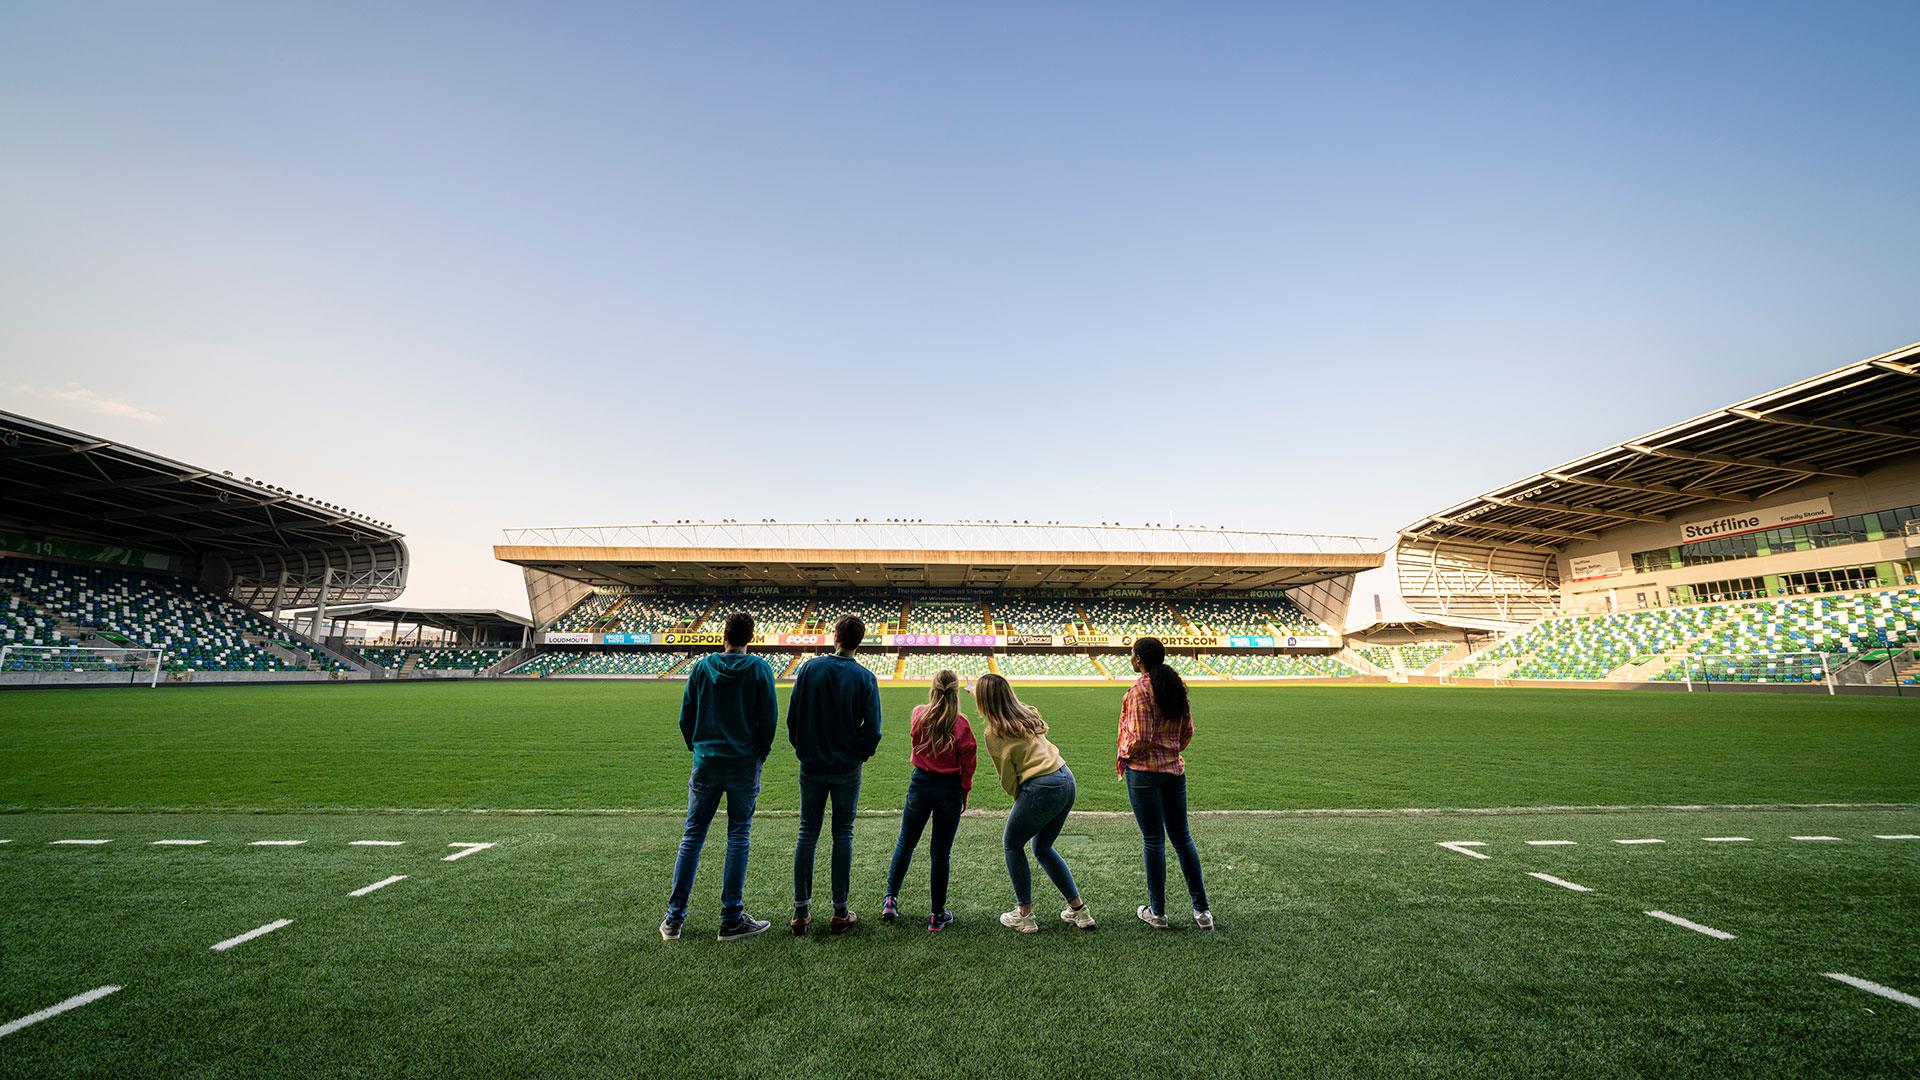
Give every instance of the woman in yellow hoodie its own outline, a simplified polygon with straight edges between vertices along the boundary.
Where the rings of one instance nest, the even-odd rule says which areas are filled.
[[[1038,863],[1069,903],[1061,918],[1083,929],[1094,929],[1094,919],[1081,897],[1066,862],[1052,846],[1067,820],[1076,795],[1075,780],[1056,747],[1046,738],[1048,727],[1037,711],[1018,700],[1006,678],[992,673],[980,676],[972,689],[977,708],[986,725],[985,742],[1004,789],[1015,799],[1003,833],[1004,854],[1017,901],[1016,909],[1000,915],[1001,924],[1023,933],[1037,932],[1038,925],[1032,914],[1031,871],[1024,848],[1030,841]]]

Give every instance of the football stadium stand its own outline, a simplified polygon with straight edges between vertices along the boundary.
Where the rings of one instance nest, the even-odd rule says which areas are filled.
[[[1026,635],[1049,635],[1070,633],[1074,625],[1085,621],[1075,602],[1053,599],[1038,599],[1022,597],[997,598],[989,603],[995,633]]]
[[[903,662],[896,677],[903,680],[927,680],[943,669],[949,669],[965,680],[990,671],[989,655],[983,652],[960,653],[919,650],[905,650],[902,655]]]
[[[996,655],[993,661],[999,673],[1013,680],[1025,677],[1044,678],[1102,679],[1109,677],[1088,654],[1075,652],[1021,652]]]
[[[1330,656],[1306,654],[1262,653],[1207,653],[1206,664],[1219,674],[1232,679],[1349,678],[1357,674],[1352,667]]]
[[[315,618],[307,634],[282,622],[282,614],[302,606],[323,614],[331,605],[394,599],[405,586],[407,554],[401,535],[384,523],[264,482],[191,466],[134,448],[8,412],[0,414],[0,618],[0,647],[11,645],[7,685],[82,683],[61,674],[107,669],[83,657],[162,653],[168,682],[326,679],[370,673],[336,644],[313,639],[325,620]]]
[[[1149,635],[1181,635],[1189,632],[1167,600],[1105,599],[1086,600],[1082,605],[1091,624],[1089,630],[1134,636]]]
[[[509,674],[549,676],[640,676],[665,674],[693,658],[685,652],[627,650],[568,650],[541,653],[516,666]]]
[[[1382,671],[1420,674],[1459,647],[1453,642],[1431,642],[1368,646],[1357,650],[1362,657]]]
[[[452,648],[367,646],[361,648],[360,653],[371,662],[392,671],[406,673],[416,671],[455,671],[478,672],[492,667],[508,657],[514,650],[510,648]]]
[[[906,630],[913,632],[929,632],[951,634],[985,634],[987,624],[981,603],[976,600],[961,601],[929,599],[915,599],[910,601]]]

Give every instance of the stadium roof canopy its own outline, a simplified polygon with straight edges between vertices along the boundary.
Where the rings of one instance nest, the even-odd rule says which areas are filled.
[[[1592,541],[1603,531],[1630,522],[1660,522],[1698,503],[1754,501],[1817,476],[1853,477],[1879,461],[1920,450],[1920,343],[1822,374],[1527,477],[1420,520],[1401,530],[1402,542],[1456,542],[1495,547],[1554,548],[1572,541]]]
[[[435,628],[449,632],[464,640],[479,641],[517,640],[533,625],[527,617],[496,609],[464,609],[415,607],[404,605],[367,603],[328,608],[324,618],[335,623],[400,624]],[[308,617],[312,612],[299,612],[295,617]]]
[[[505,543],[494,547],[498,559],[590,584],[691,587],[766,585],[795,587],[986,586],[1005,588],[1107,588],[1119,586],[1166,590],[1241,590],[1303,586],[1380,566],[1384,558],[1372,537],[1230,530],[1192,526],[1091,526],[1020,522],[946,522],[854,520],[798,523],[733,521],[506,530]]]
[[[0,530],[18,532],[33,540],[79,541],[178,557],[183,568],[214,571],[212,580],[226,580],[235,598],[260,610],[316,604],[324,587],[327,602],[388,600],[398,596],[406,583],[407,552],[401,534],[387,524],[261,481],[195,466],[0,410]]]

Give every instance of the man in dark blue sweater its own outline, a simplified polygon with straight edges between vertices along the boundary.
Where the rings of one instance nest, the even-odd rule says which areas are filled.
[[[723,793],[728,804],[728,833],[722,883],[720,941],[734,940],[763,932],[770,924],[745,913],[743,896],[748,859],[750,830],[760,784],[762,765],[771,748],[778,720],[773,671],[765,661],[746,652],[755,630],[753,616],[743,612],[730,615],[724,627],[725,652],[704,656],[690,669],[679,724],[693,758],[686,823],[677,856],[667,913],[659,929],[663,940],[678,940],[705,838]]]
[[[815,852],[826,805],[831,799],[833,844],[831,860],[833,914],[829,926],[831,934],[843,934],[858,921],[848,906],[854,823],[863,763],[873,756],[881,737],[881,709],[876,676],[853,658],[865,635],[864,622],[855,615],[841,616],[834,628],[837,653],[812,659],[800,668],[790,701],[788,717],[789,738],[800,762],[801,813],[794,862],[794,913],[789,930],[798,937],[809,930]]]

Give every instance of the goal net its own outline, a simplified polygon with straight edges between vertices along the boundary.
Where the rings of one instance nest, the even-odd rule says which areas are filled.
[[[1684,682],[1691,688],[1696,684],[1735,683],[1774,685],[1824,685],[1832,692],[1832,659],[1817,652],[1780,653],[1671,654],[1666,668],[1649,676],[1656,681]]]
[[[61,646],[16,644],[0,647],[0,677],[40,674],[73,674],[99,676],[125,676],[128,685],[156,686],[164,666],[164,652],[155,649],[73,645]],[[86,681],[108,681],[96,678]]]

